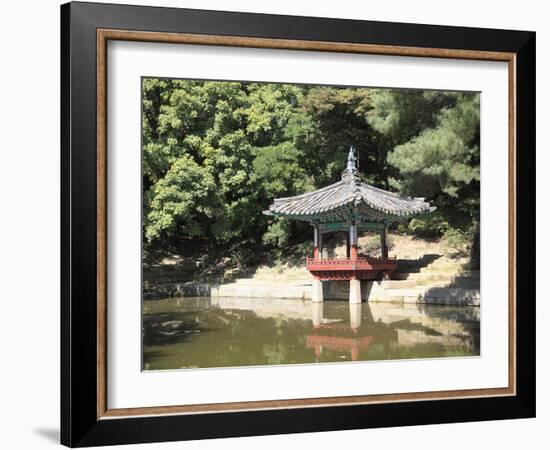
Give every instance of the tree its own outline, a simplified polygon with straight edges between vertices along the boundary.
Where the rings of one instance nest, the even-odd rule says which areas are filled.
[[[203,234],[203,227],[208,217],[213,215],[210,201],[210,197],[215,188],[214,180],[208,170],[195,162],[189,155],[184,155],[176,160],[165,176],[157,182],[147,194],[148,212],[145,216],[145,223],[146,237],[149,241],[172,235],[177,232],[177,226],[183,226],[187,235],[192,236],[199,236]]]
[[[251,84],[232,82],[208,82],[177,80],[146,80],[143,85],[143,139],[145,216],[144,233],[147,242],[173,241],[175,237],[189,238],[201,236],[213,243],[225,245],[240,239],[256,239],[260,241],[269,224],[262,211],[272,199],[274,192],[293,194],[306,186],[298,167],[299,152],[287,140],[287,126],[302,100],[302,89],[293,85]],[[285,176],[286,181],[276,180],[268,168],[277,172],[279,178]],[[275,188],[276,183],[283,183],[283,187]]]
[[[462,93],[257,83],[154,79],[145,78],[143,82],[143,159],[144,237],[146,248],[153,246],[162,248],[181,239],[187,241],[200,240],[214,250],[231,255],[251,255],[250,249],[262,245],[266,251],[275,254],[282,248],[309,240],[311,231],[307,224],[262,215],[274,198],[295,195],[322,187],[339,180],[345,165],[349,146],[354,144],[359,154],[360,171],[368,182],[383,188],[392,186],[407,195],[427,196],[438,208],[444,220],[459,215],[471,223],[477,216],[479,209],[479,94]]]
[[[308,91],[303,103],[303,110],[309,120],[303,119],[301,125],[307,125],[295,131],[297,146],[305,152],[305,162],[310,164],[306,167],[309,174],[314,177],[319,187],[338,180],[345,166],[346,158],[350,145],[354,146],[358,152],[361,171],[369,181],[385,187],[387,181],[386,166],[386,158],[388,147],[382,142],[383,136],[364,119],[371,107],[371,89],[359,88],[311,87]]]
[[[393,145],[393,149],[388,153],[387,162],[397,170],[396,176],[389,181],[401,192],[408,195],[429,197],[451,219],[457,219],[467,213],[469,223],[476,221],[479,213],[479,94],[467,93],[434,92],[414,91],[378,90],[373,93],[373,109],[367,113],[367,119],[374,128],[388,137]]]

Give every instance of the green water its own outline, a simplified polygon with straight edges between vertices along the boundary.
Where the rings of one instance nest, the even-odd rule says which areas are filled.
[[[352,305],[344,301],[326,301],[322,303],[286,299],[278,300],[223,298],[182,298],[145,301],[143,305],[143,370],[154,370],[284,364],[294,364],[420,358],[470,356],[479,355],[479,308],[375,303]]]

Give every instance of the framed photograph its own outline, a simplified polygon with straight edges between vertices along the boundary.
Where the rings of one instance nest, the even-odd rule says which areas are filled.
[[[535,417],[535,33],[531,32],[71,2],[61,7],[62,221],[61,442],[70,447]]]

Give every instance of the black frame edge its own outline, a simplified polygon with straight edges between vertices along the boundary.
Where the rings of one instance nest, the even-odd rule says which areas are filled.
[[[536,408],[535,391],[535,114],[535,33],[528,32],[286,16],[87,3],[69,3],[61,6],[61,323],[61,443],[72,447],[306,432],[534,417]],[[516,144],[517,204],[517,263],[517,299],[517,395],[508,397],[459,399],[296,409],[109,419],[96,420],[96,279],[96,171],[95,32],[96,28],[109,28],[239,35],[255,37],[285,37],[294,39],[363,42],[391,45],[437,46],[441,47],[513,52],[517,54],[516,108],[517,112]]]
[[[61,413],[60,440],[63,445],[71,445],[71,396],[70,381],[71,377],[70,360],[70,267],[70,171],[70,108],[69,104],[70,94],[70,5],[66,4],[61,6],[60,13],[61,32],[60,39],[60,72],[61,76],[60,83],[60,111],[61,115],[60,126],[61,145],[60,162],[61,181],[60,186],[61,197],[60,220],[61,225],[60,236],[60,262],[61,266],[60,275],[61,306],[60,333],[61,356],[60,361],[60,390],[61,394],[60,405]]]
[[[536,223],[535,219],[536,201],[536,172],[535,167],[536,157],[536,35],[533,31],[528,37],[524,45],[518,49],[516,57],[516,196],[516,308],[516,372],[517,394],[534,418],[536,413],[536,256]]]
[[[97,266],[96,229],[96,55],[95,23],[81,4],[70,3],[61,5],[61,76],[63,84],[61,88],[61,224],[61,341],[61,442],[69,447],[77,446],[87,432],[97,426],[97,332],[96,328],[97,302],[96,270]],[[102,5],[94,5],[100,9]]]

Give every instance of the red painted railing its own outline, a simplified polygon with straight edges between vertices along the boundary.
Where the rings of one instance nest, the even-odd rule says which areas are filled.
[[[396,261],[396,256],[386,258],[368,257],[358,257],[357,259],[353,260],[349,258],[319,258],[317,259],[306,256],[306,266],[314,264],[333,265],[347,265],[357,263],[377,264],[382,263],[389,261]]]
[[[367,257],[362,256],[356,259],[346,258],[334,258],[318,259],[306,257],[306,269],[310,271],[316,277],[323,280],[348,280],[353,278],[362,279],[375,279],[381,275],[387,278],[397,267],[396,257],[385,258]]]

